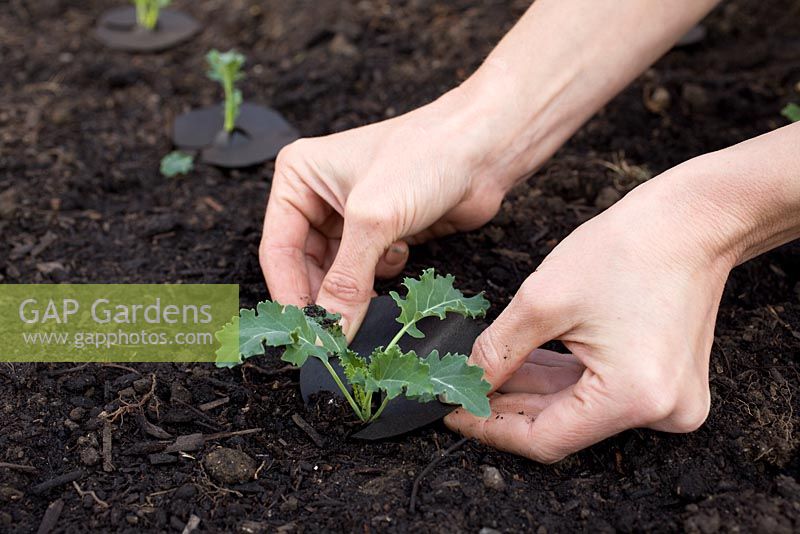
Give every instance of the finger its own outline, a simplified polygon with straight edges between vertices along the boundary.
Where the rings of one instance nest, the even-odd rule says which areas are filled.
[[[547,406],[536,417],[511,411],[493,412],[489,418],[483,419],[475,417],[461,409],[457,410],[446,422],[450,428],[466,436],[476,438],[488,445],[544,463],[556,462],[571,454],[631,427],[631,421],[625,417],[621,405],[611,400],[610,396],[602,393],[602,384],[594,374],[587,371],[576,386]]]
[[[304,306],[309,303],[311,296],[308,272],[306,264],[305,244],[309,233],[310,224],[305,215],[293,205],[276,194],[268,203],[259,253],[260,264],[272,299],[285,304]]]
[[[521,414],[513,412],[494,412],[486,419],[474,416],[461,407],[447,416],[444,420],[448,428],[466,437],[474,438],[493,448],[526,457],[530,457],[528,441],[535,417],[525,413]]]
[[[391,245],[381,257],[376,268],[376,277],[381,278],[391,278],[400,274],[404,269],[409,256],[409,245],[403,241],[397,241]]]
[[[470,362],[483,368],[485,372],[484,378],[492,384],[494,389],[509,380],[513,373],[522,366],[531,352],[544,343],[560,337],[573,326],[574,314],[568,299],[559,294],[558,280],[553,279],[551,274],[535,273],[528,278],[507,307],[500,315],[495,322],[480,335],[473,346]]]
[[[548,394],[509,393],[497,395],[491,399],[490,403],[492,411],[498,413],[514,413],[536,417],[545,409],[558,399],[564,393]]]
[[[555,367],[572,367],[577,366],[582,368],[583,366],[579,360],[571,353],[562,353],[546,349],[536,349],[527,356],[526,363],[531,363],[544,366]]]
[[[562,354],[542,349],[538,349],[529,355],[527,360],[498,390],[504,393],[525,393],[548,394],[555,393],[575,384],[579,379],[584,369],[583,365],[571,354]]]
[[[316,229],[310,227],[307,238],[304,251],[308,260],[322,270],[325,266],[326,258],[328,251],[328,239]]]
[[[355,334],[363,319],[373,292],[375,270],[379,260],[394,239],[388,236],[385,231],[383,215],[371,217],[359,211],[364,203],[354,208],[347,206],[342,236],[337,254],[321,285],[317,298],[317,303],[332,312],[341,314],[343,328],[349,339]]]
[[[335,253],[338,248],[338,239],[329,239],[315,228],[311,228],[307,239],[305,252],[310,291],[312,301],[316,299],[322,281],[335,256]]]

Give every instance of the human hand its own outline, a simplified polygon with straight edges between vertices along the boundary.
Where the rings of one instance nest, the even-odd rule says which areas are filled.
[[[498,209],[506,189],[484,166],[479,148],[488,144],[467,121],[464,109],[468,107],[461,93],[455,90],[430,105],[392,119],[325,137],[302,139],[284,148],[278,157],[266,214],[260,252],[260,261],[272,298],[283,303],[304,306],[312,301],[342,315],[346,333],[351,337],[359,326],[373,293],[374,276],[391,277],[402,271],[408,256],[408,246],[434,237],[478,227],[491,219]]]
[[[728,219],[733,223],[738,217],[723,217],[707,203],[693,202],[691,190],[680,185],[684,179],[705,179],[700,163],[678,167],[633,191],[615,206],[583,225],[560,243],[528,279],[502,314],[476,341],[470,362],[484,367],[487,379],[498,391],[491,400],[492,416],[482,420],[459,408],[444,420],[450,428],[500,449],[548,464],[631,427],[644,427],[671,432],[690,432],[705,422],[710,406],[708,367],[717,310],[727,275],[738,259],[727,244]],[[550,340],[560,339],[572,353],[563,355],[535,348]]]
[[[669,47],[712,7],[718,0],[683,0],[680,9],[632,1],[574,2],[536,1],[476,72],[458,87],[431,104],[391,120],[321,138],[300,140],[285,148],[278,157],[260,251],[262,268],[273,299],[300,306],[312,300],[343,315],[346,333],[351,337],[361,322],[371,295],[374,275],[393,276],[401,271],[407,256],[407,244],[455,231],[472,229],[488,221],[496,211],[506,190],[531,174],[564,143],[581,124]],[[620,45],[619,30],[633,26],[638,28],[632,38]],[[530,49],[539,50],[532,59]]]

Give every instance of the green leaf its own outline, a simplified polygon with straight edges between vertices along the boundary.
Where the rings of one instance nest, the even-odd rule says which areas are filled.
[[[216,365],[219,367],[232,367],[242,363],[239,347],[239,316],[234,316],[231,322],[225,324],[221,330],[215,333],[216,339],[220,342],[221,346],[215,351],[216,357]]]
[[[491,413],[488,396],[491,386],[487,381],[483,380],[484,370],[478,366],[469,365],[467,356],[449,353],[440,359],[438,351],[434,350],[424,361],[429,367],[430,378],[435,395],[444,395],[447,402],[460,405],[473,414],[480,417],[488,417]]]
[[[402,311],[396,320],[407,327],[407,333],[416,338],[421,338],[425,335],[413,324],[426,317],[436,316],[443,320],[448,312],[453,312],[471,318],[475,318],[484,316],[489,305],[482,293],[473,297],[466,298],[462,292],[453,287],[454,277],[450,275],[444,276],[436,275],[433,268],[424,271],[419,279],[405,278],[403,284],[408,289],[405,298],[400,297],[395,291],[390,294]]]
[[[362,413],[367,413],[371,412],[371,405],[372,393],[366,390],[368,368],[368,364],[366,360],[355,352],[346,348],[343,352],[339,353],[339,361],[345,373],[346,378],[352,389],[354,399]]]
[[[408,396],[417,396],[433,393],[433,388],[429,376],[429,367],[412,351],[404,354],[399,347],[394,346],[385,351],[382,347],[375,350],[370,360],[366,383],[367,392],[385,391],[389,399],[397,397],[405,389]]]
[[[791,103],[782,108],[781,114],[789,120],[793,122],[800,122],[800,105],[795,103]]]
[[[316,333],[323,347],[327,349],[329,353],[336,354],[344,354],[347,350],[347,341],[340,324],[341,315],[328,313],[325,309],[320,306],[312,305],[306,307],[302,310],[304,315]]]
[[[193,169],[193,162],[194,156],[180,151],[173,151],[162,158],[160,165],[160,172],[166,177],[173,177],[179,174],[186,174]]]
[[[355,352],[348,349],[339,354],[339,360],[341,364],[349,383],[353,386],[358,386],[365,387],[367,382],[368,364],[366,360]]]
[[[206,59],[209,66],[208,77],[213,80],[223,83],[236,81],[244,77],[240,71],[245,62],[245,56],[235,50],[231,50],[223,53],[215,49],[213,49],[206,54]]]
[[[329,354],[337,352],[346,346],[346,340],[340,329],[326,328],[314,318],[306,315],[301,309],[294,306],[284,306],[276,302],[266,301],[258,304],[256,310],[242,309],[239,316],[217,333],[217,338],[224,344],[217,353],[222,365],[227,365],[231,360],[230,355],[235,339],[234,331],[238,325],[238,353],[245,358],[265,353],[265,347],[287,347],[281,359],[301,367],[309,356],[327,360]]]

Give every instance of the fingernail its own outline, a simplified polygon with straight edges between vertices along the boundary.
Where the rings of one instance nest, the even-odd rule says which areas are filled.
[[[400,263],[404,261],[408,253],[408,249],[404,247],[397,245],[392,245],[389,249],[386,259],[387,263],[394,264]]]

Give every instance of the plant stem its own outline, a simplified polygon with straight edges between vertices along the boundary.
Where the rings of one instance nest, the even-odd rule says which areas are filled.
[[[320,359],[334,380],[355,413],[361,421],[367,421],[356,403],[334,369],[326,359]]]
[[[365,414],[365,420],[367,421],[371,420],[372,412],[372,397],[373,393],[371,392],[366,394],[365,403],[363,407],[365,411],[364,416]]]
[[[148,30],[154,30],[158,20],[160,8],[156,2],[145,0],[138,0],[135,2],[136,6],[136,16],[138,25]]]
[[[225,98],[225,110],[224,127],[225,131],[229,133],[233,131],[235,126],[234,107],[235,106],[234,99],[234,94],[233,79],[229,76],[224,76],[223,83]]]
[[[413,321],[403,326],[386,347],[384,350],[387,351],[396,345],[410,327],[414,325],[418,321]],[[381,404],[375,414],[368,418],[368,422],[374,421],[379,417],[389,401],[388,395],[386,396]],[[371,407],[371,401],[370,403],[370,409]]]
[[[382,412],[388,404],[389,400],[390,400],[388,396],[386,396],[376,412],[375,413],[367,422],[371,422],[379,418]]]
[[[147,8],[145,0],[138,0],[135,2],[136,6],[136,14],[137,22],[140,26],[145,27],[146,25],[146,18]]]
[[[384,350],[387,351],[391,348],[394,347],[408,330],[408,329],[416,323],[416,321],[404,325],[401,329],[394,337],[386,347]]]
[[[147,29],[152,30],[154,29],[158,21],[159,9],[158,7],[152,6],[148,14],[145,25]]]

